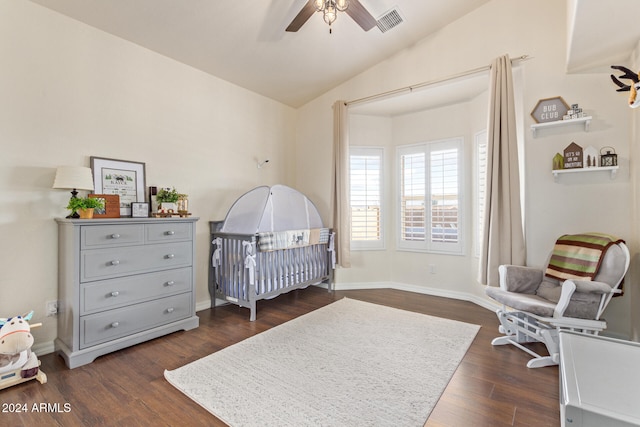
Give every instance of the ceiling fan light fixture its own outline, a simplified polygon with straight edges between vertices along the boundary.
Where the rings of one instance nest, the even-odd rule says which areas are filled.
[[[346,12],[365,32],[376,26],[377,21],[362,5],[359,0],[308,0],[298,14],[291,22],[285,31],[290,32],[295,32],[316,12],[322,12],[324,21],[329,25],[329,33],[331,33],[331,25],[337,18],[338,12]]]
[[[349,0],[336,0],[335,3],[335,5],[338,11],[343,12],[344,12],[348,9],[349,5]]]
[[[324,21],[329,25],[330,25],[336,20],[337,16],[336,9],[333,5],[330,5],[325,8],[323,13],[324,15]]]

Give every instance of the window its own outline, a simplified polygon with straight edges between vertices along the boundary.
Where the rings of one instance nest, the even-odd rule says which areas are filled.
[[[399,234],[398,249],[450,253],[462,253],[463,236],[461,232],[462,217],[461,213],[462,157],[462,137],[407,146],[398,147],[399,193]]]
[[[475,196],[475,216],[474,220],[475,226],[475,255],[480,257],[480,248],[482,236],[482,231],[484,226],[486,183],[487,155],[487,133],[485,129],[475,135],[475,185],[476,189]]]
[[[351,218],[351,249],[383,249],[384,245],[382,229],[382,180],[383,148],[358,147],[350,147],[350,196]]]

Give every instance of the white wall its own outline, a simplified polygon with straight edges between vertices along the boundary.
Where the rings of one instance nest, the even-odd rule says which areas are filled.
[[[35,310],[34,321],[43,321],[43,327],[33,330],[37,346],[50,346],[57,333],[54,317],[44,318],[45,301],[57,300],[57,229],[53,217],[65,217],[69,191],[50,189],[58,165],[88,165],[90,156],[140,161],[146,164],[147,185],[173,186],[190,196],[190,210],[201,219],[197,225],[197,273],[196,300],[201,306],[209,301],[207,278],[209,247],[208,220],[223,219],[231,204],[239,195],[259,184],[291,183],[293,175],[289,166],[293,161],[296,111],[290,108],[24,0],[0,0],[0,142],[3,146],[0,159],[0,231],[3,243],[0,247],[0,318]],[[257,170],[256,160],[270,158],[269,165]]]
[[[566,4],[559,1],[494,0],[410,48],[379,64],[306,105],[300,109],[297,134],[296,186],[304,192],[327,202],[322,211],[324,218],[329,219],[331,146],[332,136],[332,103],[339,99],[347,101],[426,81],[432,81],[489,64],[495,58],[506,53],[513,57],[526,54],[533,58],[521,65],[523,114],[524,118],[525,198],[527,257],[529,265],[541,266],[557,237],[561,234],[596,230],[619,235],[633,245],[636,239],[631,233],[631,189],[629,173],[630,156],[629,111],[611,85],[608,74],[567,75],[565,71],[566,50]],[[573,141],[583,146],[613,145],[618,153],[621,170],[613,181],[604,173],[586,174],[563,177],[555,184],[550,172],[552,155],[562,150]],[[529,114],[539,99],[561,96],[570,104],[577,103],[589,114],[595,117],[587,134],[574,126],[540,132],[540,136],[533,138],[529,126],[534,122]],[[606,314],[611,335],[628,336],[631,330],[630,313],[630,298],[628,294],[614,300]],[[402,280],[429,290],[431,283],[424,278],[423,264],[425,259],[417,254],[402,255],[398,253],[391,268],[401,267],[406,273]],[[339,270],[336,276],[339,285],[346,286],[359,279],[345,270]],[[355,270],[371,264],[364,253],[351,262]],[[479,285],[470,279],[465,285],[469,295],[480,294]],[[372,260],[380,255],[371,253]]]

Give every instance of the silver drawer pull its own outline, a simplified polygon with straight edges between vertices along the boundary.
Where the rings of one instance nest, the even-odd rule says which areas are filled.
[[[168,254],[164,257],[167,259],[171,259],[175,257],[175,255],[173,254]]]
[[[119,326],[119,322],[113,322],[112,324],[111,322],[111,327],[113,328],[117,328]]]
[[[175,281],[169,281],[165,283],[165,286],[173,286],[175,283]]]
[[[110,238],[115,239],[117,239],[121,237],[120,234],[115,233],[111,235]]]
[[[109,263],[113,266],[116,266],[120,264],[120,261],[118,260],[113,260]]]
[[[175,232],[173,231],[166,231],[165,234],[169,236],[175,235]]]
[[[113,297],[117,297],[119,295],[119,291],[114,291],[109,294]]]
[[[168,314],[169,313],[171,313],[175,310],[173,309],[175,308],[171,307],[166,310]]]

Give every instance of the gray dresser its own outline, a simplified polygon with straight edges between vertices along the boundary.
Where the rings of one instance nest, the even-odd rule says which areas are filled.
[[[179,330],[188,330],[199,326],[199,320],[195,313],[195,269],[193,265],[195,257],[195,224],[198,218],[123,218],[119,219],[58,219],[59,247],[58,297],[59,301],[58,324],[58,336],[55,342],[56,351],[60,353],[70,369],[92,362],[98,356]]]

